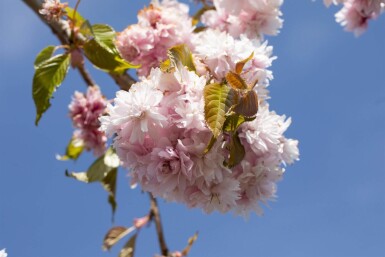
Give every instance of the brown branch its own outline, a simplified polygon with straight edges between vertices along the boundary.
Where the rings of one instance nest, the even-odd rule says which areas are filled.
[[[154,220],[158,237],[159,244],[162,256],[168,256],[168,252],[169,254],[168,248],[166,244],[163,232],[162,224],[161,222],[159,210],[156,198],[150,193],[148,193],[150,198],[151,204],[151,214],[150,218]]]
[[[49,22],[38,12],[41,7],[41,1],[37,0],[23,0],[24,3],[29,6],[42,21],[48,26],[49,26],[52,31],[63,45],[69,45],[71,42],[71,31],[66,22],[60,21],[55,21],[53,20]],[[122,90],[127,90],[137,81],[131,77],[128,73],[120,74],[114,74],[110,73],[110,75]],[[79,69],[81,75],[88,85],[93,80],[89,80],[85,75],[89,73],[83,72]],[[75,40],[84,41],[84,39],[81,34],[78,34],[78,38]]]
[[[95,83],[86,69],[84,65],[79,65],[75,68],[77,68],[83,79],[87,85],[88,86],[94,86],[95,84]]]

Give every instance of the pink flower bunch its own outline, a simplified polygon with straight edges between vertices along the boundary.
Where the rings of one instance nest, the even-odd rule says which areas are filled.
[[[217,82],[222,81],[228,71],[235,69],[236,63],[247,58],[253,53],[253,58],[248,62],[244,68],[244,79],[249,83],[258,82],[255,88],[260,99],[268,99],[268,92],[266,88],[269,84],[269,80],[273,79],[272,72],[268,68],[272,65],[272,61],[277,58],[272,56],[273,47],[267,45],[267,42],[262,42],[257,39],[250,39],[243,34],[238,38],[233,38],[230,34],[214,29],[208,29],[193,36],[194,52],[195,59],[199,66],[203,66],[201,74],[206,74],[206,76],[213,76]]]
[[[202,17],[202,22],[211,28],[213,28],[228,32],[231,36],[238,37],[242,34],[246,34],[249,38],[262,37],[263,34],[270,35],[276,35],[281,27],[283,20],[280,18],[282,14],[279,8],[282,4],[284,0],[265,0],[261,1],[249,0],[241,0],[237,1],[229,0],[212,0],[216,10],[211,10],[204,13]]]
[[[76,91],[69,106],[70,115],[73,125],[76,129],[74,132],[73,137],[77,145],[83,145],[86,150],[93,150],[94,156],[101,156],[105,151],[107,138],[104,132],[99,130],[100,124],[99,117],[105,113],[107,102],[96,85],[88,88],[86,94]]]
[[[124,167],[130,170],[132,185],[140,184],[142,189],[171,201],[183,202],[190,207],[198,207],[209,213],[215,210],[222,212],[233,211],[247,216],[250,210],[262,215],[262,209],[259,204],[275,197],[276,183],[281,177],[284,171],[283,165],[290,164],[297,160],[299,155],[296,140],[286,139],[283,134],[290,124],[290,120],[269,111],[267,103],[261,106],[254,121],[241,125],[239,137],[247,153],[241,163],[231,169],[223,164],[228,153],[226,148],[227,136],[221,136],[209,152],[203,154],[212,134],[205,122],[203,88],[212,80],[204,75],[199,75],[185,68],[168,73],[157,68],[152,70],[148,77],[133,85],[129,92],[118,91],[113,105],[109,104],[107,108],[108,116],[101,117],[102,128],[109,136],[116,135],[113,144]]]
[[[336,5],[342,3],[343,7],[340,11],[335,14],[336,21],[346,28],[345,30],[354,32],[356,36],[360,35],[367,29],[369,20],[377,18],[385,9],[385,0],[324,0],[324,3],[329,7],[332,3]]]
[[[60,0],[45,0],[43,4],[42,5],[42,9],[39,10],[39,13],[45,16],[45,18],[49,21],[56,20],[56,21],[60,19],[65,13],[64,8],[68,6],[68,3],[61,3]]]
[[[129,61],[143,65],[138,73],[142,75],[137,83],[132,86],[129,91],[118,91],[112,104],[107,104],[107,115],[100,118],[102,131],[106,132],[107,136],[114,137],[113,145],[123,165],[130,173],[132,186],[139,184],[142,189],[170,201],[181,202],[190,207],[200,208],[209,213],[216,210],[223,213],[231,211],[246,216],[252,211],[262,215],[261,203],[265,203],[275,197],[277,181],[281,179],[285,167],[299,158],[298,141],[285,138],[284,133],[292,121],[271,111],[268,104],[269,94],[267,88],[273,76],[269,68],[275,58],[272,54],[272,47],[262,40],[262,34],[276,34],[282,23],[279,10],[282,0],[244,1],[213,0],[217,11],[207,11],[203,17],[203,22],[210,27],[194,34],[187,7],[173,0],[164,0],[161,4],[155,1],[147,8],[139,12],[139,23],[129,27],[117,36],[116,44],[123,57]],[[229,71],[235,72],[236,64],[246,60],[241,76],[248,85],[252,85],[259,98],[259,109],[254,120],[241,125],[238,130],[239,139],[246,153],[241,162],[231,169],[225,165],[229,152],[227,147],[230,139],[226,133],[218,137],[216,142],[208,153],[204,152],[213,134],[205,121],[203,89],[209,84],[223,81]],[[159,64],[167,58],[167,49],[181,43],[186,43],[191,49],[196,72],[178,66],[173,69],[160,69]],[[222,26],[213,26],[215,15],[224,17]]]
[[[192,21],[188,14],[189,10],[187,5],[179,3],[175,0],[164,0],[161,2],[153,0],[149,7],[145,8],[138,13],[138,23],[130,26],[120,33],[119,32],[115,43],[123,58],[134,64],[142,64],[138,71],[138,75],[147,77],[152,67],[158,67],[160,62],[165,59],[169,48],[175,45],[183,43],[189,44],[193,29]]]

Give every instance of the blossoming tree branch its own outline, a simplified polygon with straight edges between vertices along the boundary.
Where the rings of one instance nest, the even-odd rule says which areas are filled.
[[[169,251],[166,243],[156,198],[182,203],[191,208],[199,208],[208,213],[215,211],[223,213],[231,212],[247,217],[252,211],[260,216],[263,212],[262,204],[276,197],[277,183],[282,177],[286,167],[299,159],[298,141],[284,136],[292,120],[270,109],[268,88],[273,78],[270,68],[275,57],[264,37],[277,35],[282,27],[282,14],[280,10],[283,0],[228,0],[198,1],[200,11],[191,16],[187,5],[174,0],[152,1],[138,13],[138,22],[127,27],[124,31],[116,32],[111,26],[104,24],[93,24],[78,12],[80,1],[73,8],[57,0],[23,0],[49,26],[60,41],[60,46],[46,46],[37,56],[34,64],[35,72],[32,85],[33,97],[36,108],[36,126],[51,105],[51,97],[60,95],[56,90],[63,82],[70,67],[79,72],[87,87],[86,92],[75,92],[69,106],[69,113],[74,129],[64,155],[57,157],[61,160],[77,160],[84,151],[91,151],[96,159],[85,172],[66,172],[67,176],[86,183],[101,182],[109,195],[108,199],[114,213],[117,205],[115,198],[118,167],[122,167],[129,174],[131,187],[138,186],[149,195],[151,204],[148,214],[135,220],[130,227],[113,227],[106,235],[103,243],[104,249],[109,249],[127,235],[131,235],[120,253],[120,257],[133,256],[139,230],[152,221],[155,225],[160,248],[160,256],[187,256],[198,234],[191,237],[183,250]],[[324,0],[325,6],[342,4],[343,8],[336,14],[336,20],[347,30],[359,35],[368,27],[368,22],[383,13],[385,0]],[[84,64],[85,59],[89,60],[98,71],[108,73],[119,87],[115,99],[106,99]],[[136,69],[137,80],[127,74],[128,69]],[[112,144],[108,145],[108,138],[112,138]]]

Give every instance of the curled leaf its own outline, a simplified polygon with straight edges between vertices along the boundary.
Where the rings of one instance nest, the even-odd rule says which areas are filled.
[[[130,227],[130,228],[119,226],[118,226],[110,229],[106,234],[103,241],[103,250],[108,250],[117,243],[117,242],[130,233],[135,230],[135,227]]]
[[[233,109],[234,112],[238,114],[242,115],[246,117],[252,117],[257,114],[258,110],[258,98],[257,93],[253,90],[248,90],[247,92],[240,96],[238,102]]]
[[[243,69],[245,64],[253,58],[254,54],[254,52],[252,52],[249,57],[241,61],[236,63],[236,65],[235,70],[237,74],[240,74],[241,73]]]
[[[77,160],[83,151],[84,150],[84,146],[82,142],[78,140],[77,140],[73,137],[67,145],[65,155],[61,156],[57,156],[57,159],[62,161],[71,159],[72,160]]]
[[[228,84],[234,89],[239,89],[244,90],[248,88],[248,86],[242,77],[238,74],[230,71],[230,72],[227,73],[225,77]]]

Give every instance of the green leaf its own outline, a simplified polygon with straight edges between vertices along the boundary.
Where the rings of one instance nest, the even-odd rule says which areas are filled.
[[[103,250],[108,250],[118,242],[125,236],[135,230],[135,226],[130,227],[130,228],[119,226],[118,227],[114,227],[109,230],[105,236],[104,240],[103,241]]]
[[[242,116],[238,114],[233,114],[229,116],[228,116],[225,121],[223,127],[223,131],[228,132],[235,132],[241,124],[245,122],[245,118]]]
[[[105,24],[96,24],[92,26],[93,35],[98,42],[103,47],[109,50],[113,53],[119,55],[119,53],[114,43],[116,33],[113,28]]]
[[[75,26],[77,27],[81,27],[81,26],[86,20],[80,15],[78,11],[75,12],[75,10],[69,7],[66,7],[65,10],[67,13],[68,18],[73,21]]]
[[[84,150],[84,146],[81,142],[81,144],[79,144],[79,140],[77,140],[73,137],[68,144],[66,148],[66,152],[65,155],[61,156],[57,156],[59,157],[56,159],[62,160],[62,161],[71,159],[73,160],[77,160],[83,151]]]
[[[234,133],[230,139],[230,141],[229,146],[228,144],[230,154],[229,158],[228,163],[224,163],[224,165],[230,168],[234,167],[242,161],[245,155],[245,151],[244,147],[240,141],[239,136],[237,131],[236,133]]]
[[[249,117],[245,117],[241,115],[237,114],[234,113],[234,114],[228,116],[225,121],[223,127],[223,131],[228,132],[235,132],[239,127],[239,126],[245,122],[253,121],[256,117],[255,116],[250,118]]]
[[[212,131],[215,138],[222,132],[222,128],[224,123],[226,119],[226,115],[230,108],[234,103],[234,99],[235,91],[226,85],[224,84],[214,83],[207,85],[204,89],[204,98],[205,104],[204,109],[205,115],[205,119],[208,126]]]
[[[81,172],[77,173],[71,172],[66,171],[65,175],[76,179],[82,182],[88,183],[97,182],[101,182],[104,188],[109,194],[108,200],[112,208],[113,215],[116,209],[116,204],[115,197],[116,189],[117,169],[119,165],[119,158],[110,147],[104,155],[98,158],[89,168],[86,172]]]
[[[92,38],[84,44],[84,52],[88,59],[98,68],[108,72],[121,73],[128,69],[133,68],[137,68],[141,65],[134,65],[125,61],[120,55],[114,43],[116,33],[113,28],[107,25],[103,24],[96,24],[91,27],[92,33]]]
[[[196,69],[191,52],[187,45],[183,44],[172,47],[168,51],[168,56],[170,59],[172,65],[180,70],[184,67],[186,67],[191,71],[196,71]]]
[[[121,250],[119,254],[119,257],[132,257],[134,256],[135,246],[137,235],[137,233],[131,237]]]
[[[257,114],[259,105],[258,102],[258,98],[257,93],[253,90],[248,90],[248,91],[239,98],[238,97],[238,102],[233,109],[234,112],[238,114],[242,115],[246,117],[252,117]]]
[[[44,62],[36,69],[33,80],[33,88],[32,92],[36,108],[36,117],[35,124],[37,125],[42,115],[51,105],[49,101],[57,87],[61,84],[67,74],[70,62],[70,58],[69,54],[61,54],[50,58]]]
[[[117,205],[116,198],[116,188],[117,174],[118,170],[119,169],[115,168],[111,170],[103,180],[102,182],[103,188],[107,191],[109,195],[108,197],[108,201],[112,209],[112,213],[114,214],[116,210]]]
[[[230,72],[227,73],[225,77],[228,84],[229,85],[234,89],[239,89],[244,90],[248,88],[248,86],[242,77],[238,74],[230,71]]]
[[[34,68],[36,69],[42,64],[49,59],[50,59],[53,54],[55,50],[55,46],[50,45],[43,49],[36,57],[34,64]]]
[[[105,71],[110,72],[121,73],[128,69],[133,68],[137,68],[141,65],[134,65],[127,62],[122,59],[119,54],[113,52],[109,49],[105,47],[105,44],[101,44],[99,41],[94,38],[88,41],[84,45],[84,52],[87,58],[98,68]]]
[[[243,69],[245,64],[253,58],[254,54],[254,52],[252,52],[249,57],[237,63],[236,62],[236,66],[235,70],[237,74],[240,74],[241,73]]]
[[[90,38],[94,36],[91,24],[90,23],[87,19],[86,21],[84,21],[80,27],[80,30],[79,30],[82,35],[89,39]]]

